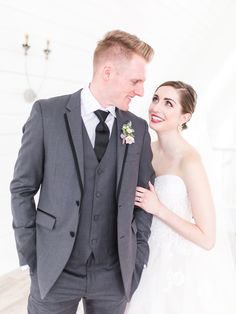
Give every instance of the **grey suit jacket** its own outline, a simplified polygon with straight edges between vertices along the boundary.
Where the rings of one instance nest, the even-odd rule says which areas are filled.
[[[80,203],[83,193],[84,163],[83,158],[82,121],[80,107],[80,91],[70,95],[62,96],[35,102],[29,118],[23,128],[22,143],[14,170],[14,177],[11,183],[13,225],[20,265],[28,264],[33,272],[37,269],[37,273],[41,295],[43,299],[61,273],[68,260],[72,250],[75,238],[70,235],[77,232],[79,217]],[[152,155],[150,147],[150,138],[146,121],[130,113],[117,110],[118,143],[117,152],[117,193],[118,215],[117,219],[118,239],[118,250],[123,281],[127,300],[131,297],[139,282],[143,267],[148,262],[149,250],[147,242],[150,234],[151,216],[139,208],[134,207],[134,198],[136,185],[146,187],[149,180],[153,181],[154,173],[151,164]],[[120,137],[122,125],[131,120],[135,133],[135,143],[128,145],[123,144]],[[39,190],[39,200],[37,206],[35,205],[34,196]]]

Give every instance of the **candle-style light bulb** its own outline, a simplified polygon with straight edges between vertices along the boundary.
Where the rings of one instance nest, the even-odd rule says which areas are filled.
[[[51,51],[49,48],[50,41],[48,39],[46,42],[46,49],[43,50],[45,54],[45,58],[48,59],[48,57]]]
[[[30,50],[29,39],[29,35],[27,34],[25,34],[25,41],[22,45],[22,46],[24,50],[24,54],[27,55],[29,48]]]

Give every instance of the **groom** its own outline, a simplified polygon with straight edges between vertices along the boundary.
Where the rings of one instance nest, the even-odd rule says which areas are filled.
[[[93,66],[93,77],[90,85],[73,94],[36,101],[23,130],[22,144],[15,167],[13,179],[11,183],[13,224],[20,265],[30,265],[31,286],[27,312],[31,314],[75,313],[82,298],[86,314],[123,314],[126,304],[138,285],[144,265],[147,263],[149,251],[147,242],[150,234],[151,216],[139,208],[134,207],[134,200],[136,185],[146,187],[154,175],[151,163],[150,139],[146,122],[128,111],[131,100],[136,96],[143,96],[146,64],[152,59],[153,50],[150,46],[135,36],[118,30],[107,33],[98,44],[94,53]],[[40,189],[39,200],[36,208],[34,196]]]

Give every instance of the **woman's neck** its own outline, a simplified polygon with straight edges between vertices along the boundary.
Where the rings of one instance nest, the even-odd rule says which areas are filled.
[[[182,151],[181,147],[182,147],[184,143],[186,143],[182,136],[179,132],[161,132],[157,133],[158,139],[157,147],[159,151],[160,151],[166,155],[172,156],[176,156],[180,151]]]

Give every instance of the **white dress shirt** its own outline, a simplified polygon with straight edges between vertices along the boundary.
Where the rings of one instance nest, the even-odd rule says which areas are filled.
[[[96,127],[99,122],[98,118],[94,112],[95,111],[99,109],[105,111],[109,111],[109,113],[105,121],[108,127],[110,132],[110,137],[112,129],[114,121],[116,117],[115,107],[113,106],[109,106],[105,108],[101,106],[94,96],[92,94],[88,86],[84,88],[83,88],[81,92],[81,115],[86,129],[92,145],[94,148],[95,142],[95,131]]]

